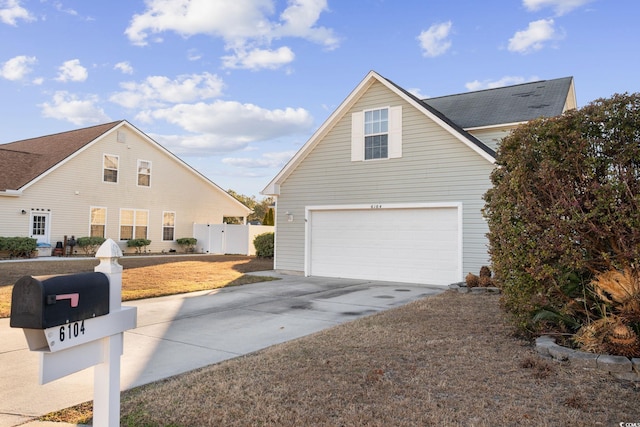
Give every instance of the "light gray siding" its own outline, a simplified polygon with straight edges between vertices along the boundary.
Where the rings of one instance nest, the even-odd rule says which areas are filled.
[[[511,131],[514,127],[509,126],[507,127],[492,128],[486,129],[482,129],[470,130],[469,133],[473,135],[492,149],[496,151],[502,139],[506,137]]]
[[[481,215],[482,196],[490,186],[489,175],[494,166],[444,129],[377,81],[337,122],[307,156],[281,184],[277,205],[277,217],[276,270],[304,271],[305,206],[314,205],[463,202],[463,272],[477,272],[482,265],[488,264],[486,241],[487,226]],[[361,162],[351,162],[351,112],[396,105],[402,105],[402,158]],[[294,213],[294,221],[288,223],[285,212]]]

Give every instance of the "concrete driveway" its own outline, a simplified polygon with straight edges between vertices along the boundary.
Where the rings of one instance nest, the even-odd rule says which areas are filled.
[[[127,389],[216,363],[310,334],[351,320],[405,304],[417,299],[442,292],[446,288],[433,286],[400,283],[282,275],[271,271],[254,274],[276,276],[280,280],[209,291],[205,291],[124,303],[123,306],[138,306],[138,327],[125,333],[121,373],[121,389]],[[0,364],[2,371],[0,378],[0,427],[20,425],[41,415],[93,399],[93,369],[91,368],[42,386],[38,385],[39,354],[29,351],[22,330],[9,328],[9,319],[0,319]]]

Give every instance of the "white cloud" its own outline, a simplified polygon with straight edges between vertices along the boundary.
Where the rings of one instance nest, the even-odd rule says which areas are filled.
[[[118,70],[125,74],[133,74],[133,68],[128,61],[124,61],[116,64],[115,63],[114,69]]]
[[[36,18],[26,9],[20,5],[20,0],[0,0],[0,21],[4,23],[9,25],[16,26],[19,19],[23,20],[27,22],[34,21]]]
[[[593,0],[523,0],[523,6],[530,11],[537,11],[544,8],[548,7],[552,8],[557,16],[563,15],[567,13],[592,1]]]
[[[32,71],[31,65],[35,64],[37,61],[36,57],[30,57],[22,55],[10,59],[3,64],[0,70],[0,76],[8,80],[17,81],[22,79]]]
[[[508,49],[513,52],[526,53],[533,51],[542,49],[545,42],[558,38],[558,34],[554,28],[554,19],[541,19],[541,20],[530,22],[527,30],[517,31],[509,41]]]
[[[65,120],[79,126],[111,121],[103,110],[96,105],[99,101],[98,97],[94,95],[88,95],[85,99],[81,99],[76,96],[65,91],[58,91],[53,96],[51,103],[46,102],[38,106],[41,107],[43,116],[60,120]]]
[[[58,76],[56,78],[57,81],[65,82],[70,81],[75,81],[79,82],[87,80],[88,75],[87,69],[80,64],[80,60],[76,59],[66,61],[58,68],[59,72]]]
[[[149,134],[149,136],[176,155],[207,157],[218,154],[227,153],[244,149],[248,146],[248,141],[239,140],[229,137],[220,137],[219,135],[211,134],[181,135],[171,135]]]
[[[423,56],[428,57],[435,57],[443,54],[450,48],[452,43],[448,38],[451,31],[452,25],[451,21],[435,24],[426,30],[421,32],[417,38],[423,51]]]
[[[110,101],[128,108],[164,107],[168,103],[183,103],[213,98],[221,95],[224,82],[217,76],[206,72],[202,74],[179,75],[175,80],[164,76],[149,76],[142,82],[126,82],[120,84],[124,91],[116,93],[110,97]]]
[[[500,79],[495,81],[487,80],[481,81],[477,80],[466,83],[465,86],[469,91],[475,91],[479,90],[496,88],[501,87],[520,84],[528,82],[537,81],[541,79],[537,76],[533,76],[528,79],[520,76],[505,76]]]
[[[296,151],[284,151],[286,152],[265,153],[259,158],[252,158],[248,157],[240,158],[227,158],[221,159],[223,163],[232,166],[246,168],[281,168],[292,158]]]
[[[281,66],[292,62],[295,56],[289,47],[282,47],[276,50],[255,49],[249,52],[241,50],[237,50],[234,55],[224,56],[222,58],[224,67],[228,68],[256,70],[266,68],[275,69]]]
[[[419,99],[424,99],[429,97],[427,96],[422,94],[420,88],[409,88],[408,91],[410,93]]]
[[[287,6],[277,18],[273,18],[276,13],[275,0],[179,0],[149,0],[145,3],[147,8],[143,13],[134,15],[125,33],[132,43],[138,45],[147,45],[149,36],[169,31],[188,37],[198,34],[206,34],[224,39],[226,49],[234,53],[231,57],[239,57],[236,61],[227,62],[231,64],[242,63],[243,52],[263,52],[271,51],[270,46],[273,40],[288,37],[302,38],[332,49],[338,46],[339,41],[331,29],[315,25],[322,13],[328,9],[327,0],[288,0]],[[276,51],[276,55],[263,56],[253,65],[269,68],[276,68],[284,60],[282,48]],[[268,62],[271,58],[275,63]]]
[[[313,120],[309,112],[301,108],[296,109],[292,108],[270,110],[262,108],[252,104],[243,104],[232,101],[216,101],[212,103],[179,104],[169,108],[143,112],[139,118],[162,120],[181,127],[187,131],[194,133],[216,135],[223,139],[231,138],[236,141],[245,142],[263,141],[302,132],[308,132],[313,124]]]

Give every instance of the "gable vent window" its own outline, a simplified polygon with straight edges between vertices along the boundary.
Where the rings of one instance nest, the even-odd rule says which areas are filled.
[[[150,187],[151,169],[151,162],[143,160],[138,160],[137,184],[139,186]]]
[[[125,143],[126,141],[126,133],[122,131],[117,131],[117,142],[121,143]]]
[[[396,106],[356,112],[352,114],[351,161],[357,161],[396,158],[402,157],[402,106]]]
[[[103,157],[103,182],[116,183],[118,182],[119,157],[114,155],[105,154]]]

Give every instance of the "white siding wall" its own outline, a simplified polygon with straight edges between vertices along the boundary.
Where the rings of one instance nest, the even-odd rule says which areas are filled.
[[[246,212],[236,204],[222,191],[128,128],[122,126],[119,131],[126,133],[126,143],[117,142],[115,130],[25,190],[21,197],[0,197],[0,236],[29,236],[29,220],[31,210],[40,209],[51,213],[51,245],[63,240],[63,235],[80,237],[90,235],[90,207],[107,207],[106,237],[119,241],[119,213],[121,208],[149,210],[148,238],[152,241],[149,251],[155,252],[179,247],[175,242],[162,242],[162,211],[175,211],[176,219],[174,238],[192,237],[194,223],[221,223],[224,216],[245,216]],[[119,155],[119,183],[102,183],[102,154]],[[137,160],[152,161],[151,187],[137,187]],[[126,248],[126,242],[119,242],[123,250],[132,252]],[[26,215],[20,214],[23,209],[27,211]]]
[[[281,193],[277,200],[276,237],[276,269],[304,272],[304,218],[305,206],[314,205],[398,203],[463,202],[463,272],[478,272],[480,267],[488,263],[486,234],[488,229],[480,211],[484,204],[482,196],[490,186],[489,174],[494,167],[490,163],[407,103],[377,82],[340,120],[336,125],[289,177],[280,186]],[[365,109],[402,104],[403,118],[403,158],[363,162],[351,162],[351,113]],[[286,212],[294,213],[294,222],[288,222]]]

